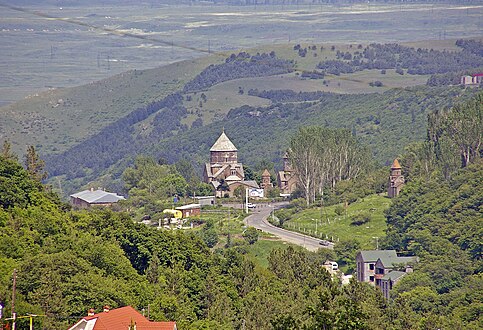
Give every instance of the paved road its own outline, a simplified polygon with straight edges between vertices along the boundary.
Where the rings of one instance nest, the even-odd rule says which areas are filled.
[[[279,228],[269,223],[267,219],[270,215],[273,207],[266,205],[262,206],[259,206],[254,210],[252,214],[245,219],[245,223],[247,226],[251,226],[276,236],[287,242],[301,246],[311,251],[315,251],[321,248],[328,248],[333,249],[333,245],[323,246],[319,244],[321,240],[316,238]],[[279,203],[275,208],[282,207]]]

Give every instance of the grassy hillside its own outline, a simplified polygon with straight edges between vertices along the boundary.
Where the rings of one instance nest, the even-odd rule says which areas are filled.
[[[209,149],[219,135],[223,127],[239,151],[239,159],[246,164],[254,166],[263,160],[273,161],[277,165],[281,164],[281,157],[292,135],[300,126],[317,125],[336,127],[345,127],[352,130],[361,141],[372,149],[375,160],[385,163],[402,153],[404,147],[410,142],[424,139],[426,129],[427,113],[451,105],[454,100],[465,99],[471,95],[472,90],[462,90],[458,88],[439,88],[421,87],[417,88],[392,90],[382,94],[368,94],[348,95],[326,94],[319,100],[308,102],[275,103],[267,107],[253,107],[245,106],[231,110],[219,121],[199,127],[188,128],[179,121],[189,115],[164,109],[148,118],[141,124],[110,129],[103,135],[97,136],[55,157],[48,157],[49,172],[53,175],[62,175],[68,182],[63,183],[64,193],[72,191],[89,182],[95,182],[102,176],[101,186],[115,188],[111,185],[118,180],[123,169],[139,153],[147,154],[173,162],[182,159],[189,159],[201,173],[202,164],[208,160]],[[136,130],[143,124],[151,126],[150,133],[145,135]]]
[[[381,195],[370,195],[348,206],[341,215],[337,215],[335,211],[338,207],[343,207],[343,204],[329,206],[322,208],[308,209],[295,214],[292,218],[284,223],[284,228],[335,241],[353,239],[359,241],[363,249],[376,249],[376,244],[375,237],[381,238],[385,236],[386,222],[384,214],[384,210],[388,209],[391,203],[390,199]],[[359,226],[351,224],[353,215],[362,214],[370,214],[372,220]]]
[[[404,53],[407,59],[397,71],[403,71],[416,60],[422,73],[451,68],[450,64],[460,59],[458,53],[433,53],[447,60],[441,68],[427,62],[427,53],[395,45],[346,45],[297,45],[273,46],[274,52],[258,53],[217,54],[200,60],[180,62],[154,70],[132,71],[98,82],[76,88],[51,91],[0,109],[0,135],[12,140],[18,152],[26,145],[34,144],[47,162],[49,174],[63,181],[64,192],[69,193],[90,182],[107,187],[118,181],[124,168],[141,152],[173,162],[183,158],[189,159],[198,169],[206,161],[209,148],[224,127],[240,151],[240,159],[248,165],[254,165],[264,159],[278,163],[292,134],[301,126],[314,125],[348,128],[372,149],[375,159],[381,163],[385,163],[401,153],[406,144],[424,138],[427,113],[451,105],[453,101],[470,96],[473,90],[463,90],[458,87],[414,87],[424,83],[428,75],[399,74],[390,69],[398,55]],[[315,70],[318,60],[331,61],[327,69],[319,70],[320,79],[305,78],[304,73]],[[276,95],[293,93],[302,92],[295,98],[278,99]],[[476,55],[461,51],[461,59],[470,60]],[[359,57],[353,61],[345,60],[352,54]],[[307,54],[301,56],[300,49],[307,49]],[[379,87],[370,86],[375,81],[379,82]],[[347,65],[354,73],[346,73]],[[388,67],[383,74],[381,67]],[[346,67],[338,70],[339,64]]]
[[[0,108],[0,140],[9,139],[17,152],[23,153],[26,145],[35,145],[41,153],[48,154],[61,152],[83,141],[88,137],[97,133],[111,123],[127,115],[137,108],[162,98],[179,89],[210,63],[216,63],[222,57],[214,56],[209,58],[180,62],[150,70],[133,70],[102,80],[78,87],[51,90],[46,92],[35,94],[21,101]]]
[[[94,135],[110,124],[129,114],[136,109],[182,89],[184,85],[202,71],[207,65],[222,62],[229,53],[219,53],[208,57],[180,62],[154,69],[128,71],[109,78],[77,87],[54,89],[44,92],[35,93],[20,101],[0,108],[0,140],[9,139],[18,153],[24,153],[26,145],[35,145],[42,154],[53,154],[62,152]],[[293,48],[295,43],[290,44],[268,45],[250,49],[250,53],[275,51],[278,57],[293,61],[295,72],[289,74],[238,79],[224,82],[213,86],[204,91],[207,101],[200,107],[199,93],[191,95],[192,102],[186,101],[184,105],[192,116],[183,119],[183,123],[189,126],[199,117],[207,124],[221,119],[229,110],[244,105],[259,106],[268,105],[267,101],[254,98],[247,95],[246,91],[252,88],[265,89],[291,89],[297,91],[325,91],[339,93],[361,93],[384,92],[391,88],[424,85],[429,75],[399,75],[388,69],[386,74],[381,74],[380,70],[369,70],[350,74],[328,75],[322,80],[301,79],[301,73],[314,70],[320,61],[335,59],[337,51],[355,54],[359,50],[357,44],[335,45],[332,51],[332,44],[315,44],[301,43],[301,47],[309,49],[307,56],[301,57]],[[455,50],[454,41],[433,41],[426,46]],[[383,87],[370,87],[369,82],[382,81]],[[242,96],[239,92],[240,87],[246,92]],[[311,46],[316,46],[316,50],[310,50]],[[410,46],[420,46],[418,43]]]
[[[456,98],[469,96],[472,91],[463,91],[458,88],[435,88],[421,87],[408,89],[395,89],[382,94],[368,94],[348,95],[326,94],[322,99],[311,102],[276,103],[266,107],[250,107],[246,106],[231,110],[223,120],[201,127],[179,132],[176,136],[162,140],[148,149],[153,153],[173,161],[183,157],[207,159],[209,149],[216,139],[223,127],[239,150],[240,159],[249,164],[255,164],[263,159],[278,161],[284,151],[291,136],[302,125],[318,125],[350,128],[365,143],[371,147],[377,160],[383,163],[402,152],[404,146],[413,141],[423,139],[425,135],[426,116],[429,112],[449,105]]]

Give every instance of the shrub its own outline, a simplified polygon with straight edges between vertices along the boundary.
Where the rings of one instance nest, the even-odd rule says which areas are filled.
[[[259,234],[256,228],[252,227],[250,227],[246,229],[246,230],[243,234],[244,239],[251,245],[252,244],[256,243],[258,240]]]
[[[351,225],[359,226],[368,222],[371,220],[371,215],[367,213],[360,213],[351,217]]]
[[[344,207],[341,205],[337,205],[334,210],[334,211],[336,214],[336,215],[340,216],[344,214]]]

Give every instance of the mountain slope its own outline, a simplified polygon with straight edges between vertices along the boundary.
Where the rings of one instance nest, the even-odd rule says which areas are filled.
[[[99,134],[61,154],[47,157],[48,170],[53,176],[66,175],[66,180],[76,180],[75,188],[94,180],[107,173],[114,174],[107,182],[113,181],[121,173],[123,168],[139,153],[148,154],[174,162],[180,159],[189,159],[201,172],[201,164],[207,160],[210,148],[223,127],[238,148],[240,160],[249,165],[254,165],[265,159],[278,164],[292,134],[301,126],[314,125],[349,128],[359,137],[361,141],[372,149],[375,159],[381,163],[387,162],[401,153],[408,143],[423,139],[426,131],[426,117],[429,112],[448,106],[457,98],[464,99],[472,94],[471,90],[462,90],[458,88],[442,88],[416,87],[418,88],[397,89],[381,94],[346,95],[322,93],[320,99],[304,102],[275,103],[267,107],[256,107],[244,106],[231,110],[223,119],[204,126],[190,128],[180,122],[188,114],[182,104],[183,97],[179,94],[174,94],[166,98],[155,107],[134,113],[110,126]],[[149,133],[144,133],[142,127],[149,127]]]
[[[0,140],[8,138],[17,152],[23,153],[26,145],[35,145],[40,152],[44,154],[58,153],[64,151],[101,131],[105,127],[129,114],[135,109],[161,99],[183,87],[186,82],[192,79],[207,65],[222,60],[218,55],[196,60],[179,62],[158,68],[147,70],[133,70],[103,80],[72,88],[56,89],[33,95],[21,101],[0,108]]]
[[[150,149],[155,154],[174,161],[185,156],[193,159],[195,155],[207,159],[209,148],[223,127],[239,150],[240,159],[249,164],[255,164],[263,159],[278,161],[285,150],[291,136],[300,126],[317,125],[336,127],[344,127],[352,130],[364,144],[370,146],[377,161],[383,163],[398,155],[408,143],[423,139],[425,135],[427,113],[451,105],[453,101],[459,97],[465,98],[473,93],[469,91],[462,91],[458,88],[438,88],[418,87],[414,88],[392,90],[382,94],[361,94],[357,95],[323,94],[319,101],[275,103],[268,107],[255,107],[244,106],[230,111],[224,120],[201,127],[182,132],[175,136],[161,141]]]

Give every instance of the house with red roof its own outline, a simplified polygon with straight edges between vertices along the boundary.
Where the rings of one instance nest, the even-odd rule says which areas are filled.
[[[464,86],[473,85],[479,85],[483,83],[483,73],[478,73],[476,74],[470,75],[466,75],[461,77],[461,85],[466,85]]]
[[[128,330],[132,329],[139,330],[177,330],[176,322],[156,322],[150,321],[132,307],[130,306],[126,306],[117,309],[109,310],[109,308],[104,308],[104,311],[96,314],[91,312],[85,317],[80,320],[74,325],[67,330]]]

